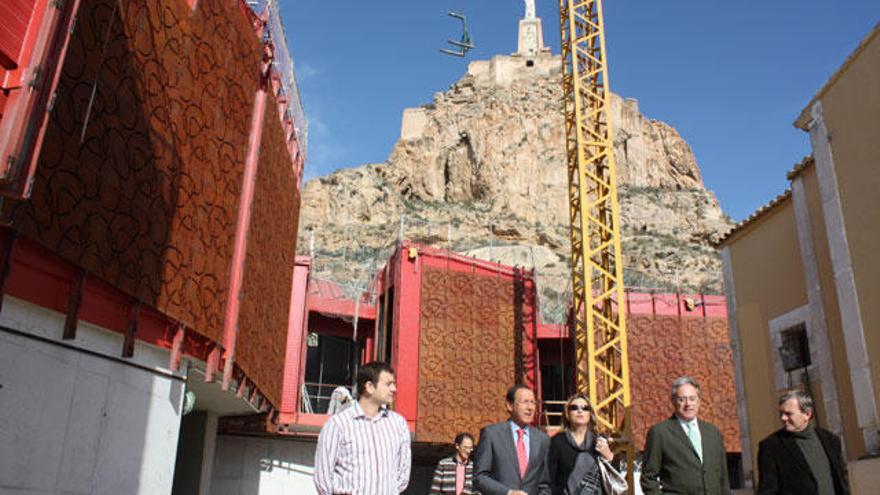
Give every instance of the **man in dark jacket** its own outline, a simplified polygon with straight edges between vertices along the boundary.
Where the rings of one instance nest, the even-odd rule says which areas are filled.
[[[812,424],[813,410],[813,399],[802,390],[793,390],[782,395],[779,400],[779,413],[783,427],[763,440],[759,445],[758,461],[759,471],[758,495],[849,495],[849,490],[846,467],[842,453],[841,442],[837,436]]]
[[[655,425],[649,430],[643,460],[640,483],[645,495],[658,495],[662,493],[670,493],[688,495],[726,495],[730,493],[727,469],[726,454],[721,433],[715,426],[697,418],[700,402],[700,386],[694,378],[684,376],[674,380],[672,387],[672,402],[675,412],[671,418]]]

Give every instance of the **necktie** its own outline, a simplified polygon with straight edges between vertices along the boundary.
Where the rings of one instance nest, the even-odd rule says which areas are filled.
[[[524,437],[524,429],[521,428],[517,430],[518,438],[516,448],[517,459],[518,461],[521,479],[525,475],[528,465],[528,457],[525,444]]]
[[[688,437],[696,452],[701,462],[703,461],[703,457],[701,441],[699,436],[698,427],[696,420],[687,424],[688,426]]]

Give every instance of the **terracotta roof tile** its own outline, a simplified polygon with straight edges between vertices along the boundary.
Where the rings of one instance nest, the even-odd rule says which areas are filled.
[[[812,155],[807,155],[809,156],[804,157],[801,162],[797,163],[785,176],[791,181],[798,177],[803,171],[813,166],[815,163]]]
[[[786,190],[764,205],[760,207],[748,217],[735,225],[713,245],[717,248],[722,246],[736,234],[743,230],[787,200],[791,198],[791,188]]]

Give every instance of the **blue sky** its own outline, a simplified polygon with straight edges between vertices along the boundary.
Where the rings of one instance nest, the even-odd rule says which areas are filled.
[[[810,151],[807,135],[791,126],[800,111],[880,19],[880,0],[743,0],[736,2],[709,0],[605,0],[604,4],[611,87],[620,96],[638,98],[642,114],[674,125],[694,149],[707,187],[716,193],[725,212],[738,221],[787,187],[785,172]],[[398,136],[402,110],[431,101],[434,92],[443,91],[464,74],[467,62],[515,52],[517,23],[523,12],[522,0],[383,0],[368,2],[313,0],[279,0],[310,130],[306,179],[321,176],[340,168],[385,161]],[[460,36],[460,28],[445,12],[450,9],[466,12],[476,47],[465,60],[438,54],[446,39]],[[557,0],[536,0],[538,16],[543,19],[546,44],[559,53]]]

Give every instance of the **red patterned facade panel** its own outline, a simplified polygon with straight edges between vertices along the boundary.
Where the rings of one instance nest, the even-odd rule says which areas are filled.
[[[418,407],[416,438],[422,442],[450,442],[459,431],[478,432],[481,427],[505,418],[503,399],[506,389],[517,380],[517,363],[522,362],[523,324],[521,293],[523,281],[508,277],[481,275],[423,266],[421,288]]]
[[[0,67],[7,69],[12,69],[16,68],[30,21],[36,4],[35,0],[6,0],[0,4]]]
[[[638,449],[643,449],[646,434],[650,426],[672,415],[672,405],[670,401],[671,383],[677,376],[690,375],[701,383],[701,418],[714,424],[720,429],[728,452],[740,452],[740,446],[732,350],[730,346],[726,318],[716,318],[631,315],[627,321],[633,410],[632,419],[634,438]]]
[[[276,112],[270,111],[265,113],[246,257],[236,351],[236,359],[239,365],[254,381],[272,403],[280,405],[290,308],[292,279],[294,270],[300,199],[297,184],[296,171],[293,167],[281,124]],[[269,95],[269,108],[275,108],[275,98]]]
[[[200,0],[194,12],[185,2],[82,0],[43,145],[31,199],[12,210],[12,221],[24,236],[31,237],[75,264],[213,340],[220,343],[239,198],[255,93],[258,88],[262,47],[236,1]]]

